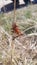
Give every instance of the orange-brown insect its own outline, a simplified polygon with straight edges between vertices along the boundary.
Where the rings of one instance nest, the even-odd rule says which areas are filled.
[[[13,31],[19,36],[20,35],[22,35],[22,33],[16,24],[15,22],[12,26]]]

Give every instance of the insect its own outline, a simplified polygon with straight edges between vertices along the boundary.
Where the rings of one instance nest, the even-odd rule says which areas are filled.
[[[16,23],[13,23],[12,25],[12,29],[14,34],[14,38],[18,37],[19,36],[23,35],[23,34],[19,28]]]

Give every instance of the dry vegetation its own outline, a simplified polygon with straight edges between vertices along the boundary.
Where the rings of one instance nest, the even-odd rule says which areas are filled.
[[[37,65],[37,5],[30,5],[27,7],[25,7],[17,10],[16,13],[17,22],[16,22],[19,27],[25,34],[24,36],[21,36],[17,38],[13,41],[12,38],[11,27],[14,17],[13,18],[13,14],[14,16],[13,11],[8,13],[3,13],[5,14],[1,13],[0,16],[0,65]],[[26,36],[26,34],[27,34],[27,35]]]

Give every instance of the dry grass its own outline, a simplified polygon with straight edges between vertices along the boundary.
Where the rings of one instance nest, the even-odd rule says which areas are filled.
[[[7,36],[8,35],[7,32],[10,34],[11,34],[11,26],[13,21],[14,21],[14,16],[13,16],[14,14],[13,14],[13,11],[8,13],[3,13],[3,14],[0,14],[0,26],[2,26],[5,29],[5,32],[2,32],[2,35],[0,30],[0,36],[3,36],[0,39],[1,42],[0,42],[1,44],[0,45],[2,45],[4,49],[2,49],[2,47],[0,46],[2,51],[3,50],[3,59],[1,59],[1,55],[2,53],[0,52],[0,59],[4,63],[4,65],[36,65],[37,64],[37,58],[34,58],[37,57],[37,50],[36,49],[37,49],[37,47],[35,47],[35,45],[37,46],[37,36],[34,35],[32,35],[33,36],[27,37],[25,38],[24,36],[22,37],[15,39],[15,41],[13,41],[11,39],[9,39],[10,37]],[[17,22],[16,22],[20,29],[25,32],[26,34],[32,33],[32,32],[36,32],[37,31],[37,5],[29,5],[28,7],[26,7],[16,10],[16,19],[17,19]],[[11,42],[12,41],[12,46],[11,47],[7,45],[10,44]],[[6,44],[6,45],[3,46],[2,44]],[[23,42],[23,44],[21,44]],[[15,44],[13,44],[14,42]],[[8,31],[6,32],[6,31]],[[9,43],[7,44],[7,43]],[[33,43],[35,43],[33,44]],[[30,48],[32,48],[30,49]],[[34,48],[36,48],[34,49]],[[23,38],[24,37],[24,38]],[[2,41],[1,41],[2,40]],[[19,45],[20,44],[20,45]],[[26,49],[25,48],[26,48]],[[25,53],[24,53],[25,52]]]
[[[28,28],[32,26],[37,24],[37,5],[28,5],[30,6],[26,7],[16,10],[16,16],[17,22],[16,22],[21,30],[23,30],[23,31]],[[0,14],[0,25],[1,25],[6,29],[4,30],[10,31],[12,22],[14,21],[14,16],[13,11],[5,14]]]

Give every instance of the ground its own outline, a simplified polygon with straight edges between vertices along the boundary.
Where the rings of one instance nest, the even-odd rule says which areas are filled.
[[[8,54],[7,57],[10,57],[5,60],[3,60],[3,62],[5,61],[5,63],[4,64],[7,63],[6,65],[8,65],[10,63],[10,65],[12,65],[12,63],[10,63],[10,62],[13,61],[13,65],[17,65],[18,62],[18,65],[20,64],[21,65],[23,64],[23,65],[29,65],[26,62],[27,62],[33,65],[37,65],[37,50],[34,49],[32,50],[28,48],[32,48],[34,46],[33,43],[37,44],[37,35],[35,36],[35,35],[32,35],[32,39],[31,36],[29,38],[27,37],[27,38],[25,38],[25,40],[21,37],[20,38],[22,40],[23,39],[23,42],[25,42],[25,46],[27,44],[28,46],[26,46],[27,49],[25,49],[24,44],[20,46],[20,45],[18,45],[19,43],[21,43],[22,41],[20,42],[18,41],[18,39],[15,39],[15,42],[16,42],[14,46],[14,49],[11,50],[11,51],[10,50],[11,48],[7,46],[7,49],[6,50],[4,49],[6,52]],[[26,34],[34,33],[35,32],[37,34],[37,4],[33,5],[33,4],[29,5],[27,7],[26,6],[22,7],[19,9],[16,10],[16,18],[17,19],[16,22],[21,31],[23,31]],[[0,27],[2,27],[2,28],[0,28],[0,31],[1,31],[0,33],[0,36],[1,38],[0,39],[3,40],[0,43],[3,41],[4,43],[8,43],[8,39],[9,37],[6,36],[6,35],[3,34],[6,33],[7,35],[9,34],[9,35],[12,35],[11,28],[12,28],[12,22],[14,22],[14,11],[11,11],[6,13],[2,13],[0,14]],[[2,32],[1,30],[4,29],[6,32],[2,33],[2,35],[1,35],[1,32]],[[12,58],[14,58],[10,61],[11,58],[11,55],[13,55],[13,57]],[[29,43],[32,43],[30,44],[30,47],[29,47]],[[13,54],[10,53],[12,51]],[[0,54],[0,58],[1,58],[1,54]],[[11,43],[11,40],[9,39]],[[5,45],[5,48],[6,48],[6,45]],[[37,49],[37,46],[36,46],[36,49]],[[23,57],[26,56],[26,58]],[[8,60],[9,62],[6,61]],[[3,36],[3,37],[1,37],[1,36]],[[18,43],[17,45],[16,43]],[[18,52],[20,52],[19,54]],[[25,54],[24,52],[26,52]],[[27,59],[29,59],[28,61]],[[13,41],[12,41],[13,44]],[[7,42],[6,41],[7,40]],[[34,40],[36,40],[34,41]],[[30,42],[30,41],[32,41]],[[0,46],[0,47],[2,47]],[[16,50],[18,50],[16,51]],[[26,58],[28,58],[26,59]],[[6,33],[7,32],[7,33]],[[8,33],[8,34],[7,34]],[[4,36],[3,35],[4,35]],[[4,36],[5,36],[5,37]],[[1,39],[2,38],[2,39]],[[32,46],[31,45],[32,45]],[[4,46],[3,46],[4,47]],[[15,47],[16,46],[16,47]],[[35,47],[34,48],[35,48]],[[21,50],[22,50],[22,51]],[[27,51],[26,50],[27,50]],[[34,51],[35,50],[35,51]],[[9,51],[9,52],[8,52]],[[20,52],[21,51],[21,52]],[[5,52],[4,52],[5,53]],[[35,52],[36,52],[36,53]],[[23,53],[24,53],[24,54]],[[4,59],[5,59],[5,58]],[[34,59],[35,58],[35,59]],[[0,59],[1,60],[1,59]],[[32,61],[33,60],[33,61]],[[25,62],[24,62],[25,61]],[[34,62],[35,61],[35,62]]]

